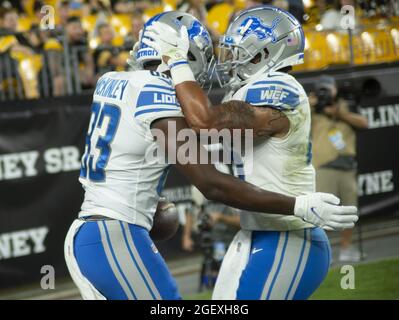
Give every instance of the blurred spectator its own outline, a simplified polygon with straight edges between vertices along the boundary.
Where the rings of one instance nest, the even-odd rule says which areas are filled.
[[[69,17],[67,22],[66,29],[67,38],[70,45],[74,46],[81,45],[86,45],[87,43],[86,34],[82,26],[80,19],[77,17]]]
[[[228,248],[227,247],[240,227],[240,221],[238,211],[221,204],[211,202],[207,202],[203,207],[203,211],[198,214],[207,214],[206,218],[199,216],[198,219],[200,223],[206,223],[211,232],[212,242],[224,243],[224,248]],[[183,230],[182,245],[183,250],[188,251],[194,250],[193,232],[194,229],[201,229],[201,225],[199,228],[194,228],[195,220],[195,213],[188,210],[186,212],[186,223]]]
[[[43,1],[37,0],[33,2],[33,16],[34,14],[32,21],[33,19],[33,25],[40,25],[40,22],[45,15],[46,15],[46,11],[44,9],[42,12],[42,10],[45,5],[45,4]]]
[[[343,14],[341,12],[341,8],[348,5],[356,9],[356,2],[353,0],[337,0],[331,1],[318,1],[320,6],[320,10],[322,13],[320,19],[320,23],[324,30],[337,30],[342,29],[341,22],[343,18]],[[356,25],[356,18],[354,21]],[[357,14],[356,10],[354,14]]]
[[[191,14],[204,24],[205,28],[206,27],[210,34],[213,42],[215,46],[221,35],[220,34],[212,25],[208,24],[207,17],[207,11],[205,5],[205,1],[203,0],[185,0],[181,2],[182,3],[178,6],[177,10]],[[228,2],[230,1],[225,1]]]
[[[113,43],[115,36],[115,32],[109,24],[105,23],[98,26],[98,34],[100,43],[94,51],[93,55],[95,64],[95,71],[97,75],[101,75],[107,72],[116,70],[121,71],[125,70],[126,66],[126,61],[127,57],[121,53],[123,52],[123,48],[114,46]]]
[[[194,246],[193,233],[196,234],[200,248],[204,248],[204,245],[209,245],[218,247],[218,255],[221,255],[221,248],[226,249],[229,244],[240,227],[239,210],[211,201],[206,200],[198,189],[192,186],[192,199],[195,204],[188,210],[186,210],[186,223],[183,230],[182,245],[183,249],[187,251],[192,251]],[[217,170],[226,174],[232,174],[233,172],[232,167],[219,163],[214,163]],[[198,223],[198,226],[195,226],[195,219]],[[203,243],[209,241],[211,243]]]
[[[83,88],[89,88],[93,86],[95,81],[94,74],[94,64],[93,57],[88,50],[87,36],[78,17],[70,17],[67,22],[66,29],[66,34],[68,43],[70,47],[72,63],[71,65],[73,66],[77,64],[79,75],[80,84],[81,84]]]
[[[240,228],[240,218],[237,210],[214,202],[207,201],[199,208],[198,219],[198,224],[197,228],[198,232],[196,236],[198,246],[202,252],[203,256],[203,260],[200,275],[200,282],[199,291],[205,287],[212,288],[216,281],[222,262],[227,250],[227,248]],[[187,238],[183,237],[183,249],[185,247],[192,250],[193,242],[190,233],[186,230],[191,226],[187,222],[184,229],[184,234]],[[187,221],[190,221],[188,216]]]
[[[144,20],[141,12],[134,12],[131,17],[131,29],[127,35],[126,35],[124,43],[124,46],[126,50],[131,50],[136,42],[139,40],[139,33],[142,28],[143,28],[144,24]]]
[[[28,55],[34,54],[28,39],[22,33],[17,33],[18,23],[18,14],[16,10],[12,8],[8,9],[0,9],[0,30],[5,32],[14,33],[10,39],[10,47],[11,53],[15,52],[19,52]]]
[[[14,8],[18,13],[19,14],[26,13],[23,5],[23,1],[17,0],[0,0],[0,8],[7,9]]]
[[[110,1],[102,0],[104,1],[98,0],[84,0],[83,3],[78,3],[74,6],[77,8],[81,8],[83,17],[84,16],[93,15],[101,13],[107,15],[112,14],[111,6]]]
[[[366,17],[379,17],[377,18],[391,17],[399,14],[399,2],[396,0],[361,0],[363,1],[358,1],[359,7],[363,10]]]
[[[14,91],[19,90],[18,96],[12,93],[9,97],[17,97],[21,95],[19,77],[23,81],[24,97],[37,97],[39,90],[58,96],[65,94],[66,79],[73,93],[93,86],[97,76],[109,70],[125,70],[127,53],[138,39],[139,32],[148,16],[160,11],[162,7],[166,10],[167,6],[177,5],[179,10],[193,14],[206,26],[211,35],[215,50],[217,51],[219,38],[231,20],[242,10],[261,5],[273,5],[289,11],[301,22],[305,19],[309,25],[317,25],[321,19],[321,24],[326,30],[339,28],[342,17],[340,10],[343,5],[357,5],[356,16],[372,17],[390,17],[399,11],[399,3],[394,0],[318,0],[305,2],[301,0],[178,0],[174,2],[166,2],[142,0],[59,0],[55,1],[37,0],[0,0],[0,33],[0,57],[6,61],[6,67],[1,70],[3,76],[7,68],[6,83],[11,83]],[[56,25],[54,30],[40,30],[40,23],[47,12],[41,11],[45,4],[55,5]],[[68,48],[63,48],[63,33],[67,35]],[[392,34],[392,45],[396,45],[395,33]],[[114,34],[110,25],[116,30],[120,30],[121,34]],[[391,57],[378,58],[383,62]],[[72,70],[68,79],[65,73]],[[304,2],[307,10],[304,16]],[[95,50],[89,50],[88,43]],[[394,25],[393,20],[387,24]],[[112,19],[115,14],[120,15]],[[18,72],[24,68],[25,72]],[[40,86],[36,78],[41,81]],[[388,48],[391,43],[386,43]]]
[[[69,1],[65,0],[59,2],[58,6],[56,11],[58,19],[56,27],[57,30],[62,30],[66,27],[68,19],[70,15],[71,10],[70,9]]]
[[[284,10],[287,11],[289,10],[289,2],[286,0],[273,0],[271,4],[276,7]]]
[[[37,75],[41,67],[40,56],[36,55],[29,40],[24,34],[17,32],[18,26],[18,14],[16,10],[12,8],[6,9],[1,8],[0,11],[0,28],[4,35],[5,36],[0,36],[0,53],[8,67],[8,72],[2,75],[5,81],[2,85],[6,92],[14,92],[17,97],[22,98],[38,98],[39,94],[38,79]]]
[[[184,12],[188,13],[192,15],[202,22],[206,21],[207,12],[205,6],[205,1],[203,0],[184,0],[186,1],[182,1],[182,2],[178,8],[178,10]]]
[[[352,205],[357,206],[357,181],[356,170],[357,166],[356,159],[356,136],[355,129],[363,129],[368,127],[367,119],[363,116],[349,110],[348,103],[341,98],[338,98],[338,92],[334,77],[329,76],[321,76],[316,85],[316,90],[315,94],[310,95],[309,99],[312,109],[312,122],[313,164],[316,170],[316,188],[318,192],[325,192],[334,194],[341,199],[341,205]],[[341,247],[339,259],[342,261],[357,261],[361,259],[359,251],[351,247],[353,229],[349,229],[342,232]]]
[[[288,0],[289,6],[289,12],[301,23],[305,22],[304,21],[304,16],[305,12],[304,5],[302,0]]]
[[[156,1],[140,0],[110,0],[112,11],[117,14],[126,14],[134,12],[136,10],[143,11],[150,8],[155,5],[159,5],[160,2]]]

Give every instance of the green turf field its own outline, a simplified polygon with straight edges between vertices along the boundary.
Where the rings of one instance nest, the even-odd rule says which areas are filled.
[[[332,268],[324,282],[311,298],[313,300],[346,299],[399,299],[399,258],[376,262],[356,265],[354,266],[355,274],[355,289],[341,289],[341,280],[344,275],[340,273],[341,267]],[[204,293],[188,296],[183,298],[191,300],[196,299],[203,300],[207,300],[211,298],[211,292],[204,292]]]

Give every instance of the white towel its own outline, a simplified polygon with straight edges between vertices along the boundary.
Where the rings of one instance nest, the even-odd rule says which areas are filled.
[[[240,278],[242,273],[248,262],[250,256],[252,232],[242,230],[237,233],[229,247],[229,248],[224,258],[215,286],[212,297],[213,300],[235,300]]]

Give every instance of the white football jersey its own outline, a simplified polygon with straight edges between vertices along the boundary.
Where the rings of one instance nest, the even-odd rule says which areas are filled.
[[[82,158],[82,165],[79,179],[85,191],[84,201],[79,216],[100,215],[124,221],[151,229],[154,215],[162,188],[166,178],[169,166],[164,162],[154,157],[156,144],[150,130],[151,123],[156,119],[171,117],[183,117],[181,109],[176,99],[175,91],[171,79],[160,73],[148,71],[135,71],[131,72],[108,72],[98,80],[93,96],[92,113],[87,135],[85,152]]]
[[[264,75],[247,84],[229,96],[227,100],[241,100],[255,106],[269,106],[282,111],[290,121],[290,129],[287,135],[282,138],[271,137],[267,138],[260,138],[254,141],[253,158],[252,167],[244,158],[244,172],[246,181],[266,190],[276,192],[290,196],[297,196],[315,191],[315,171],[311,163],[311,143],[310,139],[311,119],[311,114],[307,96],[302,86],[290,74],[279,72],[274,72]],[[282,231],[313,227],[299,218],[292,215],[262,214],[245,211],[241,213],[241,225],[244,230],[273,230]]]

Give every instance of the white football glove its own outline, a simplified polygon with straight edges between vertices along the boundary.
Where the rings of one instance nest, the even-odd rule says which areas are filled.
[[[168,25],[164,23],[156,21],[152,23],[152,25],[146,28],[143,37],[143,42],[157,51],[163,56],[168,58],[167,64],[170,66],[177,62],[182,61],[187,61],[187,55],[189,48],[189,38],[187,29],[183,24],[178,32]]]
[[[294,212],[294,215],[300,217],[305,221],[320,227],[326,230],[341,230],[355,227],[355,223],[358,219],[357,210],[356,206],[339,206],[340,199],[329,193],[310,193],[312,194],[303,195],[296,197]]]

